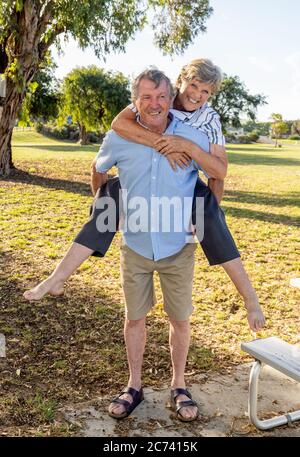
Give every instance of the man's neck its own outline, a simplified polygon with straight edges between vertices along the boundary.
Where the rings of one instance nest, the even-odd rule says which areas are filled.
[[[141,117],[139,117],[137,118],[137,122],[143,127],[146,129],[159,134],[163,134],[169,125],[171,121],[171,118],[170,113],[167,118],[163,124],[159,126],[149,126],[148,124],[144,123]]]

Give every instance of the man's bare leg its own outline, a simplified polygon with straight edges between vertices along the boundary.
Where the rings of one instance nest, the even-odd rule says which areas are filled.
[[[130,377],[129,376],[128,387],[131,387],[139,391],[141,387],[141,374],[146,338],[145,318],[137,320],[129,320],[125,317],[124,333]],[[119,415],[125,411],[125,406],[111,403],[109,407],[109,412]],[[134,400],[130,394],[124,394],[119,398],[126,400],[130,403]]]
[[[69,249],[64,257],[50,276],[35,287],[23,293],[23,296],[28,300],[39,300],[46,294],[50,294],[56,296],[63,294],[64,283],[75,271],[94,251],[84,246],[74,242]]]
[[[190,341],[190,325],[189,320],[185,321],[175,321],[170,319],[170,325],[169,340],[171,356],[173,371],[173,375],[171,385],[171,389],[181,388],[185,388],[185,382],[184,375],[187,357]],[[187,406],[189,407],[184,407],[180,410],[180,414],[185,418],[195,418],[197,413],[197,406]],[[176,401],[182,401],[191,400],[185,395],[179,395],[176,399]]]

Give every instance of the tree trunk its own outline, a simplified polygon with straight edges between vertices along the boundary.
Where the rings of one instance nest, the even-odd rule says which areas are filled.
[[[4,152],[1,156],[0,165],[0,176],[8,176],[12,170],[16,168],[13,163],[12,158],[12,149],[11,145],[12,131],[11,132],[8,136],[7,145],[4,150]],[[0,143],[1,145],[1,140]]]
[[[16,121],[17,116],[23,100],[25,94],[23,90],[22,93],[18,92],[15,84],[9,79],[7,79],[6,90],[6,95],[1,118],[0,121],[0,176],[9,176],[11,169],[15,167],[12,162],[11,145],[11,141],[13,129]]]
[[[10,134],[8,133],[3,139],[3,145],[1,144],[2,142],[2,137],[0,140],[0,155],[0,176],[4,176],[5,177],[9,175],[12,169],[11,165],[13,165],[12,162],[11,153],[11,149],[10,145],[7,145],[7,139]]]
[[[87,132],[86,128],[83,124],[79,124],[80,136],[79,141],[80,145],[88,145],[89,143],[89,136]]]
[[[6,54],[6,60],[2,64],[2,72],[5,66],[5,72],[14,63],[14,69],[12,79],[8,77],[6,83],[6,94],[2,114],[0,121],[0,176],[8,176],[13,166],[11,152],[11,139],[14,126],[25,95],[29,84],[37,70],[39,63],[43,61],[48,49],[58,35],[65,30],[58,27],[54,28],[46,40],[41,39],[52,19],[52,14],[53,2],[49,2],[45,8],[43,14],[40,16],[42,2],[28,0],[23,2],[19,12],[14,10],[11,22],[16,23],[14,26],[18,33],[9,31],[1,51]]]
[[[6,85],[6,94],[2,114],[0,121],[0,176],[8,176],[11,170],[15,168],[12,161],[12,153],[11,142],[13,130],[16,120],[24,99],[28,85],[36,71],[36,66],[31,67],[26,69],[26,73],[24,75],[25,83],[24,88],[21,92],[15,83],[11,79],[7,78]]]
[[[10,170],[12,170],[16,168],[14,164],[13,165],[12,154],[12,148],[11,144],[13,131],[11,131],[10,138],[8,144],[8,153],[10,158],[9,163]]]

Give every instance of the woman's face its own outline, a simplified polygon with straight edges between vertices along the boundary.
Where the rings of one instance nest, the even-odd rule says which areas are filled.
[[[177,97],[183,110],[189,111],[193,111],[203,106],[207,101],[211,97],[212,93],[211,85],[201,82],[194,77],[191,81],[185,80],[182,81]]]

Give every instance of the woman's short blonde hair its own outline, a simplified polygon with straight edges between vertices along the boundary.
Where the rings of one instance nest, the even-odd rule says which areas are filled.
[[[183,80],[190,81],[194,78],[198,80],[203,83],[210,84],[212,89],[212,93],[215,94],[220,88],[223,79],[223,75],[221,70],[218,66],[214,65],[211,60],[202,58],[203,59],[196,59],[192,61],[186,65],[182,67],[181,71],[176,81],[175,86],[178,90],[183,82]]]

